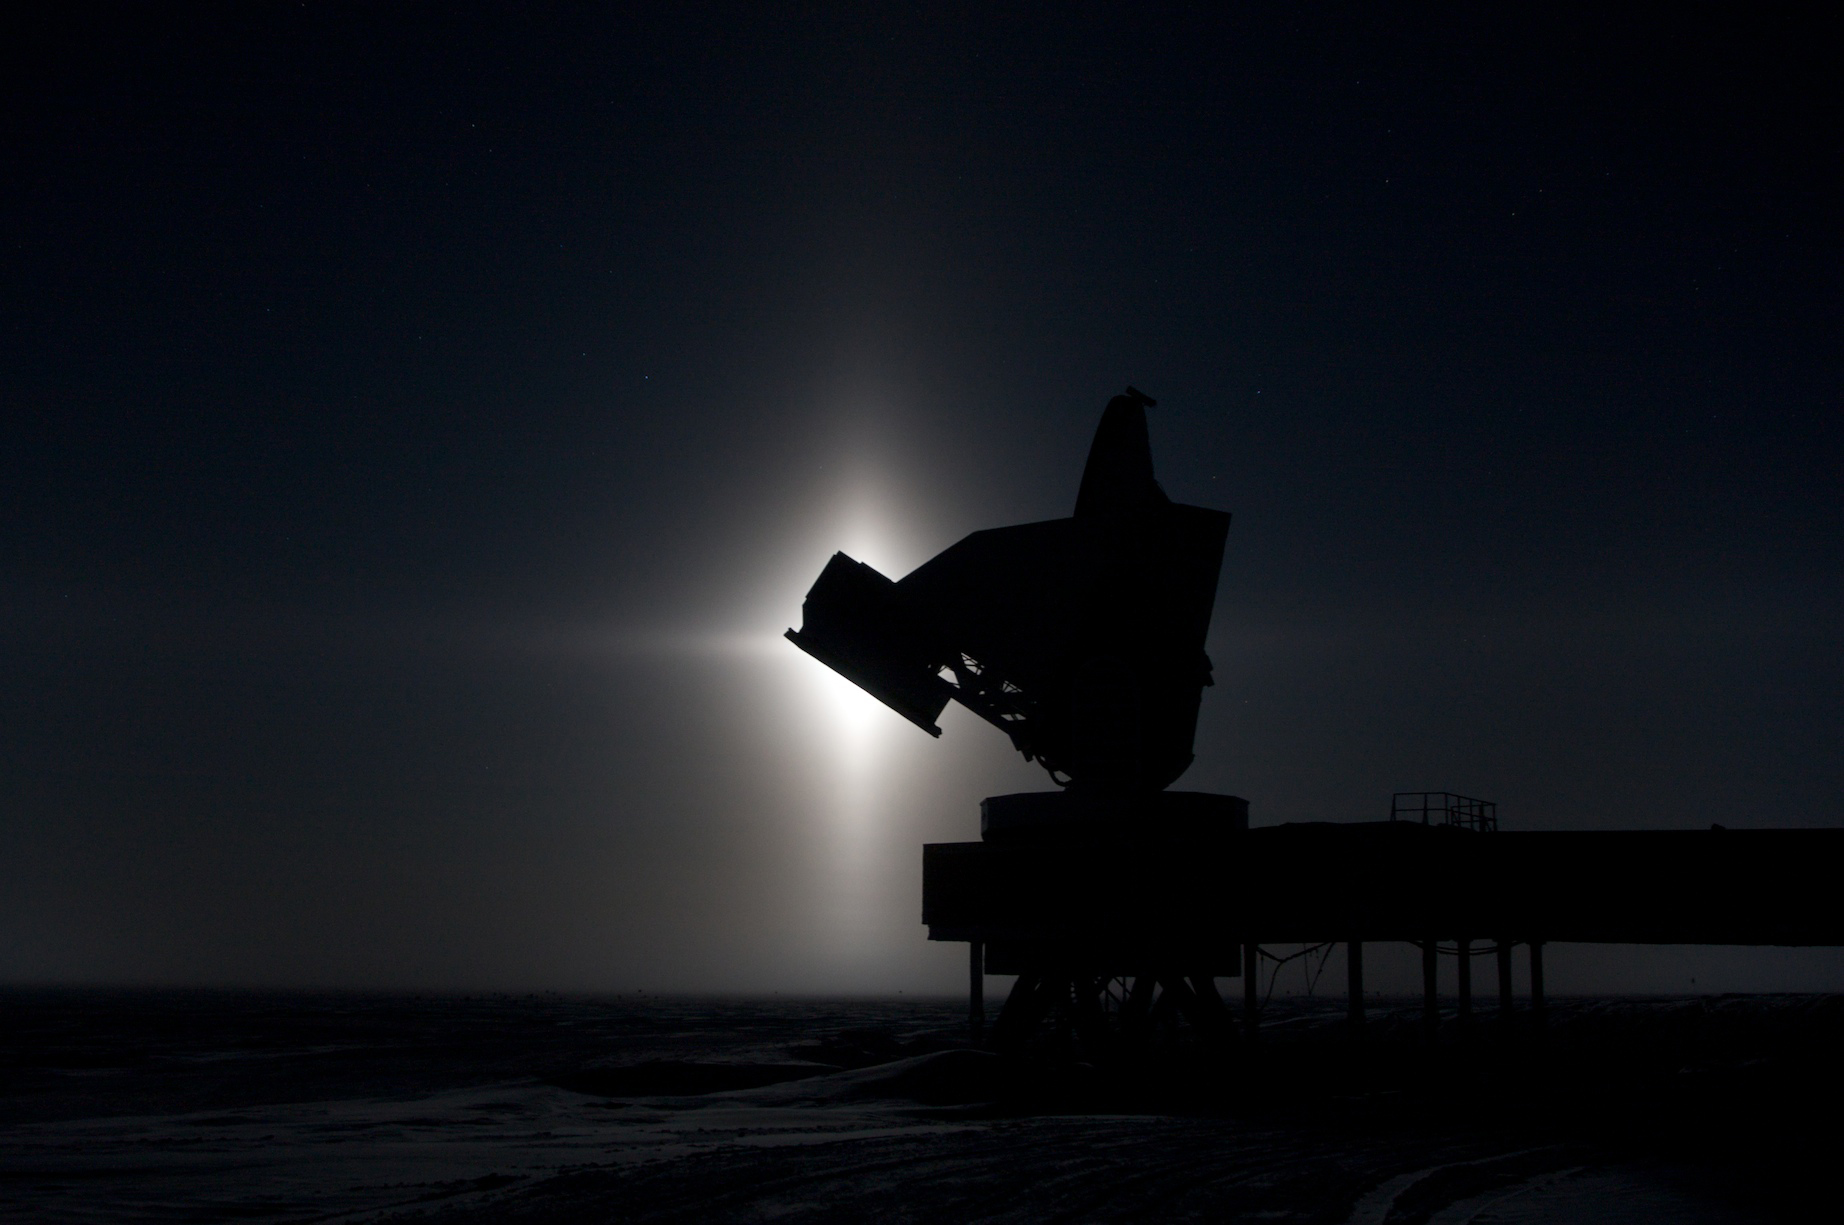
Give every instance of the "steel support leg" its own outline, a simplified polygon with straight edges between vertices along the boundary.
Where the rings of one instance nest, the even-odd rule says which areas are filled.
[[[1472,1022],[1471,977],[1470,963],[1471,951],[1471,940],[1461,939],[1457,941],[1457,1019],[1463,1031]]]
[[[969,972],[969,1016],[970,1038],[973,1046],[978,1047],[982,1044],[985,1025],[983,993],[984,977],[984,947],[982,941],[970,941]]]
[[[1142,974],[1134,977],[1121,1010],[1120,1022],[1122,1034],[1129,1046],[1143,1045],[1150,1036],[1151,1028],[1151,1018],[1156,980],[1154,975]]]
[[[1198,1007],[1198,1024],[1216,1041],[1220,1042],[1233,1032],[1233,1025],[1228,1011],[1223,1002],[1213,977],[1198,975],[1190,977],[1188,981]]]
[[[1348,999],[1347,1014],[1348,1024],[1354,1033],[1360,1030],[1365,1020],[1363,976],[1363,946],[1361,941],[1352,940],[1347,943],[1347,989]]]
[[[1243,1025],[1245,1037],[1252,1041],[1258,1036],[1260,1003],[1259,981],[1259,947],[1257,943],[1250,941],[1244,943],[1242,960],[1244,996]]]
[[[1499,1008],[1501,1019],[1506,1020],[1512,1015],[1514,1003],[1512,955],[1512,941],[1502,939],[1497,942],[1496,955],[1498,986]]]
[[[1543,941],[1533,939],[1529,943],[1530,973],[1530,989],[1532,1020],[1533,1027],[1541,1029],[1545,1023],[1546,1015],[1543,960],[1542,953]]]
[[[1438,985],[1437,970],[1438,942],[1431,938],[1422,943],[1423,1010],[1423,1022],[1426,1039],[1432,1042],[1438,1034],[1439,1016],[1437,991]]]
[[[1048,1005],[1047,982],[1038,973],[1027,971],[1019,974],[993,1027],[992,1044],[994,1049],[1007,1052],[1022,1049],[1038,1025]]]

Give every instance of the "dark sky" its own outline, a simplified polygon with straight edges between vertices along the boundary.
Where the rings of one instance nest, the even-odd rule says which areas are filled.
[[[1045,785],[987,726],[953,711],[935,743],[777,638],[834,548],[898,576],[971,529],[1068,514],[1099,410],[1130,381],[1151,393],[1154,457],[1173,497],[1235,512],[1210,645],[1217,670],[1187,786],[1249,796],[1255,821],[1382,818],[1394,789],[1445,788],[1498,800],[1506,828],[1844,825],[1844,568],[1839,81],[1833,30],[1756,6],[1683,6],[1672,21],[1485,5],[1384,15],[1367,6],[1047,7],[998,18],[986,6],[584,9],[249,5],[13,12],[0,36],[0,407],[0,980],[607,989],[952,990],[965,954],[922,939],[919,843],[974,836],[981,795]],[[1558,954],[1558,987],[1844,986],[1833,954]]]

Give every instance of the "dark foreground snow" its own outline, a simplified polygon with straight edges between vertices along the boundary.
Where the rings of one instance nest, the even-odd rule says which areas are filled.
[[[1433,1057],[1415,1046],[1411,1007],[1383,1013],[1355,1056],[1330,1005],[1276,1004],[1262,1055],[1214,1060],[1181,1047],[1156,1064],[1122,1072],[1050,1063],[1022,1067],[959,1046],[958,1002],[490,998],[18,991],[0,994],[0,1216],[23,1221],[920,1221],[1237,1220],[1343,1222],[1712,1222],[1826,1218],[1837,1139],[1837,1058],[1844,1002],[1812,997],[1558,1002],[1542,1049],[1497,1033],[1488,1015],[1468,1044],[1451,1032]]]

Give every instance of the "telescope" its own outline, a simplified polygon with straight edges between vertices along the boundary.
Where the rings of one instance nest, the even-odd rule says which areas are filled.
[[[1348,1023],[1363,1032],[1363,944],[1380,940],[1411,943],[1421,950],[1424,1030],[1432,1043],[1443,1025],[1436,994],[1440,956],[1455,959],[1458,1026],[1470,1026],[1472,957],[1495,956],[1502,1020],[1513,1016],[1512,950],[1528,951],[1528,1019],[1539,1029],[1543,1018],[1545,942],[1844,946],[1844,910],[1835,905],[1835,883],[1844,873],[1844,829],[1500,831],[1494,803],[1445,792],[1397,792],[1388,821],[1298,822],[1250,830],[1245,799],[1167,789],[1190,767],[1199,706],[1213,669],[1204,651],[1230,515],[1170,501],[1154,477],[1145,410],[1156,402],[1131,387],[1107,404],[1090,450],[1071,517],[973,533],[896,581],[839,552],[821,572],[788,639],[933,736],[950,700],[1004,731],[1017,750],[1046,769],[1057,790],[990,797],[981,803],[981,841],[923,847],[923,918],[931,940],[968,943],[971,1033],[983,1042],[985,974],[1017,975],[990,1038],[995,1049],[1017,1051],[1070,1035],[1093,1056],[1143,1048],[1178,1029],[1213,1042],[1255,1041],[1261,1007],[1257,970],[1268,942],[1346,948]],[[1214,985],[1223,976],[1243,979],[1242,1020],[1235,1023]]]
[[[1156,402],[1131,387],[1107,405],[1089,453],[1072,517],[975,532],[897,581],[842,553],[834,554],[805,599],[802,627],[787,638],[931,735],[941,735],[937,720],[949,701],[957,702],[1007,734],[1017,750],[1046,769],[1054,782],[1086,798],[1131,802],[1165,789],[1189,767],[1202,690],[1213,682],[1205,646],[1230,515],[1170,501],[1154,477],[1145,409]]]

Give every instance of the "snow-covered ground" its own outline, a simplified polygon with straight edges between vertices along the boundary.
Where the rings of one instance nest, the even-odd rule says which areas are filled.
[[[1566,1001],[1557,1004],[1545,1055],[1498,1044],[1490,1026],[1425,1063],[1406,1039],[1412,1008],[1379,1015],[1368,1053],[1355,1062],[1336,1024],[1337,1002],[1275,1004],[1262,1063],[1169,1064],[1139,1079],[1080,1069],[1020,1069],[958,1046],[958,1002],[385,997],[15,991],[0,994],[6,1025],[0,1100],[0,1216],[23,1221],[728,1220],[822,1221],[1255,1220],[1524,1223],[1772,1220],[1796,1202],[1771,1143],[1737,1145],[1716,1131],[1762,1132],[1736,1110],[1781,1108],[1772,1067],[1837,1031],[1834,1000]],[[1557,1102],[1586,1091],[1581,1117]]]

